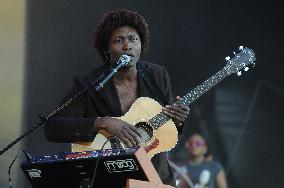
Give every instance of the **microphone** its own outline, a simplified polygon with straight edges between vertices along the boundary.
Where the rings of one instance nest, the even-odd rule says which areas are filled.
[[[129,64],[130,60],[130,56],[126,55],[122,55],[119,59],[118,62],[107,71],[99,78],[99,82],[95,88],[96,90],[97,91],[102,88],[107,81],[116,73],[117,73],[118,70],[124,66]]]
[[[120,68],[124,66],[129,64],[130,60],[130,56],[126,55],[122,55],[119,59],[117,63],[116,62],[116,66],[115,64],[111,69],[117,72]]]

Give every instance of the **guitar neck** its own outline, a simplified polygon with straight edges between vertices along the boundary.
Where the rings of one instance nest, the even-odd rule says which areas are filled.
[[[180,104],[188,105],[190,104],[197,99],[202,95],[208,91],[220,82],[229,75],[229,73],[226,68],[225,66],[224,68],[208,79],[189,92],[178,101],[175,103]]]
[[[227,67],[225,67],[219,71],[214,75],[205,81],[201,84],[196,87],[181,98],[181,100],[174,102],[177,104],[181,104],[188,105],[190,104],[216,85],[229,75],[230,75],[229,70],[228,72]],[[170,120],[170,118],[162,113],[160,113],[158,114],[150,120],[150,122],[153,126],[156,130],[157,129],[163,125],[165,123]]]

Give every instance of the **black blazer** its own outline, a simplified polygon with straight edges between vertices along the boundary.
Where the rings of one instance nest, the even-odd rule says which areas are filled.
[[[49,120],[45,127],[45,135],[48,140],[54,142],[62,142],[67,143],[77,141],[93,141],[95,134],[93,130],[94,124],[97,117],[102,117],[106,116],[115,117],[123,116],[119,99],[113,80],[111,80],[98,92],[91,88],[79,98],[73,102],[71,104]],[[154,99],[163,106],[172,103],[172,96],[170,80],[165,67],[155,64],[143,61],[139,61],[137,65],[138,75],[138,97],[149,97]],[[97,68],[87,75],[75,78],[73,86],[61,103],[63,103],[91,82],[95,80],[105,71],[110,67],[105,65]],[[162,179],[163,183],[175,186],[173,176],[168,163],[166,153],[161,153],[156,155],[152,158],[152,162],[155,168]],[[157,89],[153,89],[153,87],[160,87]]]

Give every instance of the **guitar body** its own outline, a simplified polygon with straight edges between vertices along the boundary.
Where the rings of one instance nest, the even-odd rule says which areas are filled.
[[[124,116],[120,117],[113,117],[115,118],[123,120],[136,127],[137,127],[142,136],[143,143],[140,146],[145,148],[145,150],[149,157],[152,157],[156,154],[161,152],[168,151],[173,148],[176,144],[178,139],[178,133],[174,123],[172,120],[169,120],[156,130],[153,126],[150,125],[149,120],[162,111],[162,106],[156,101],[150,98],[146,97],[140,97],[134,102],[128,112]],[[108,132],[104,131],[100,131],[96,136],[93,142],[77,142],[72,144],[72,152],[91,150],[101,149],[101,148],[108,137],[112,136]],[[103,148],[111,148],[109,143]]]

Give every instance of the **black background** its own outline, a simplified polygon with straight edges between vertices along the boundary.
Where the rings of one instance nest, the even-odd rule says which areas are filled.
[[[122,1],[106,0],[102,1],[88,0],[81,1],[69,0],[28,0],[27,4],[26,67],[25,65],[24,129],[30,127],[37,119],[37,115],[42,112],[47,114],[52,111],[71,86],[73,76],[86,73],[102,63],[96,51],[92,46],[93,33],[97,24],[103,13],[118,8],[134,9],[144,16],[149,24],[151,34],[150,43],[150,49],[143,59],[166,66],[171,78],[174,93],[181,96],[221,69],[225,64],[224,58],[228,55],[232,57],[233,51],[237,51],[238,46],[242,45],[253,49],[256,55],[256,66],[241,77],[234,75],[229,77],[202,97],[198,101],[191,105],[192,112],[186,123],[185,131],[178,144],[169,154],[171,159],[178,164],[183,164],[187,157],[184,147],[184,141],[190,133],[198,130],[207,135],[215,159],[221,162],[224,166],[230,187],[234,188],[253,187],[284,187],[283,160],[283,138],[284,87],[283,80],[284,76],[283,65],[283,17],[281,11],[283,6],[277,1],[227,1],[223,0],[215,1],[208,0],[200,1],[164,1],[160,0],[152,1]],[[29,136],[26,140],[26,149],[35,155],[50,154],[68,150],[70,144],[57,144],[46,142],[43,133],[43,126]]]

